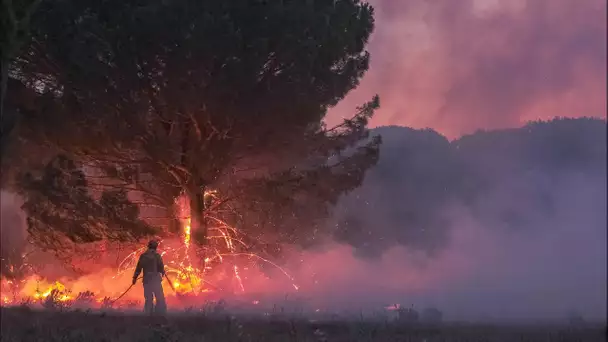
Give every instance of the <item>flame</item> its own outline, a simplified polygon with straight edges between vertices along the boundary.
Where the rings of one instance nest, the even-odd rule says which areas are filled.
[[[184,227],[184,244],[188,246],[189,246],[191,238],[191,228],[190,224],[189,224]]]
[[[169,239],[161,241],[159,248],[163,257],[168,280],[173,291],[165,291],[168,300],[178,300],[185,296],[198,296],[212,292],[227,290],[226,286],[214,283],[212,279],[221,281],[232,278],[232,287],[238,292],[245,293],[247,276],[243,272],[250,268],[240,266],[237,261],[266,263],[276,268],[290,281],[295,290],[299,289],[290,274],[281,267],[259,255],[245,251],[249,249],[242,232],[212,213],[205,213],[207,221],[211,222],[208,227],[207,245],[201,247],[192,245],[192,220],[188,197],[184,193],[176,199],[178,217],[181,227],[181,240]],[[118,265],[111,276],[102,272],[98,274],[98,278],[69,283],[57,281],[49,283],[35,274],[20,281],[1,279],[2,291],[2,305],[14,305],[22,301],[42,302],[46,300],[65,302],[87,301],[103,305],[114,305],[113,298],[119,297],[124,291],[123,285],[129,282],[134,270],[140,254],[145,251],[145,246],[130,252]],[[206,191],[204,195],[205,202],[219,199],[217,191]],[[129,299],[142,298],[143,291],[141,289],[131,291]],[[197,256],[197,252],[202,252],[204,257]]]

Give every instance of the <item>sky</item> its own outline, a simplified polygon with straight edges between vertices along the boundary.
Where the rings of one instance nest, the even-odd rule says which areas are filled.
[[[482,129],[516,127],[530,120],[583,116],[606,117],[606,1],[600,0],[394,0],[369,0],[375,9],[376,27],[368,46],[371,56],[371,66],[358,88],[351,92],[344,101],[330,111],[326,121],[329,125],[353,114],[355,108],[376,94],[380,94],[381,106],[370,126],[399,125],[417,128],[432,128],[451,139]]]

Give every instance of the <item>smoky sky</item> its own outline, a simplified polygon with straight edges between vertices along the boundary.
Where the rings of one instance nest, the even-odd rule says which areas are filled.
[[[396,126],[376,128],[373,133],[382,135],[384,140],[378,164],[368,172],[362,186],[342,198],[335,211],[336,225],[335,238],[358,248],[362,256],[374,258],[381,255],[390,246],[401,245],[420,250],[432,256],[447,245],[453,217],[446,209],[455,205],[466,208],[469,214],[491,231],[508,231],[512,232],[544,230],[548,223],[561,215],[571,215],[583,221],[591,220],[596,228],[605,231],[606,171],[606,122],[601,119],[559,119],[531,124],[520,128],[478,132],[450,142],[445,137],[430,129],[419,130]],[[563,204],[571,198],[577,199],[571,204]]]
[[[376,9],[376,29],[370,41],[371,65],[360,86],[329,114],[327,123],[335,123],[342,117],[349,116],[355,107],[378,93],[381,98],[382,107],[372,121],[372,126],[400,125],[418,128],[431,127],[451,139],[480,128],[495,128],[514,127],[531,120],[559,117],[606,116],[606,2],[601,0],[562,1],[546,0],[417,0],[405,1],[373,0],[369,1]]]
[[[368,173],[362,186],[343,198],[335,210],[333,246],[320,253],[311,253],[311,267],[321,285],[316,286],[320,297],[352,302],[353,298],[410,304],[439,306],[452,319],[476,319],[491,317],[498,319],[553,319],[564,317],[568,310],[577,310],[588,317],[605,318],[606,302],[606,185],[606,120],[582,118],[539,122],[512,129],[481,131],[451,141],[433,130],[393,126],[373,130],[384,137],[379,163]]]

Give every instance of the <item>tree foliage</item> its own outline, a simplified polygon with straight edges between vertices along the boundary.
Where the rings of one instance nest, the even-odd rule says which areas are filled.
[[[38,174],[24,173],[18,183],[25,201],[22,208],[27,215],[27,227],[30,239],[39,247],[59,254],[59,256],[66,257],[62,252],[66,245],[71,243],[82,244],[92,243],[104,240],[112,242],[132,241],[156,233],[155,229],[139,218],[139,208],[127,198],[127,192],[123,189],[102,191],[97,200],[91,192],[84,173],[74,161],[60,155],[47,164]]]
[[[5,110],[5,106],[7,97],[7,92],[9,85],[9,64],[18,54],[21,48],[27,41],[31,17],[41,0],[1,0],[0,3],[0,148],[0,157],[4,157],[4,151],[9,142],[8,138],[16,125],[17,120],[16,113]]]
[[[41,0],[21,0],[17,1],[9,0],[1,0],[0,5],[0,49],[2,60],[8,61],[17,55],[22,45],[25,44],[28,34],[30,21],[31,17]]]
[[[257,235],[276,229],[275,239],[291,242],[314,231],[340,195],[358,186],[366,172],[377,160],[380,137],[369,139],[366,124],[379,104],[377,97],[360,107],[352,118],[333,128],[326,128],[322,122],[326,112],[356,86],[368,67],[369,59],[365,46],[374,26],[372,7],[357,0],[273,1],[228,0],[224,1],[137,1],[50,0],[42,2],[35,17],[32,42],[13,65],[13,77],[39,93],[36,115],[28,115],[23,134],[27,139],[52,146],[100,173],[106,179],[102,183],[136,192],[145,204],[160,208],[166,218],[175,217],[173,199],[184,191],[190,199],[194,230],[200,233],[199,243],[205,243],[208,211],[203,200],[206,189],[217,189],[223,197],[216,203],[244,211],[238,219]]]

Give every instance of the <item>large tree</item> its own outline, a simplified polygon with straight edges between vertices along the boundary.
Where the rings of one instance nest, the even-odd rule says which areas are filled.
[[[290,241],[313,238],[320,222],[340,195],[356,187],[362,182],[365,171],[377,161],[380,137],[369,138],[366,124],[379,104],[377,97],[360,107],[352,118],[335,127],[327,128],[322,123],[326,112],[356,86],[368,67],[370,57],[364,48],[374,26],[372,7],[357,0],[271,1],[235,0],[217,1],[183,0],[163,1],[159,0],[139,1],[48,0],[42,2],[34,20],[32,41],[13,65],[13,77],[40,94],[37,115],[29,115],[22,134],[29,140],[52,146],[93,170],[102,188],[116,186],[129,190],[146,205],[160,208],[162,217],[175,218],[174,198],[183,192],[189,198],[193,229],[200,244],[208,242],[207,213],[224,205],[245,212],[237,217],[257,234],[269,234],[272,227],[276,241]],[[204,195],[208,189],[218,189],[221,196],[212,203],[205,201]],[[171,220],[162,223],[169,229]]]

